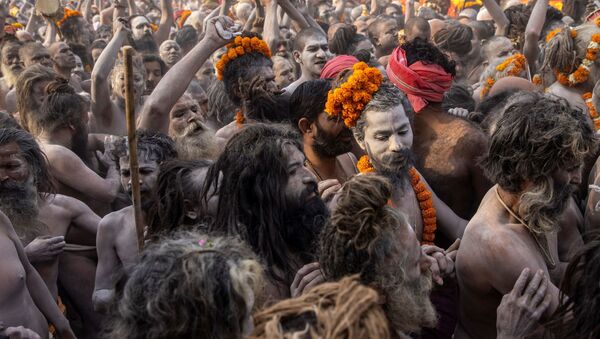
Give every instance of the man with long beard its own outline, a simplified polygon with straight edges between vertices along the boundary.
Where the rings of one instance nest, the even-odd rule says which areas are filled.
[[[12,41],[12,40],[4,43],[0,52],[0,69],[3,76],[0,80],[0,109],[5,109],[5,98],[7,93],[15,86],[18,76],[23,70],[23,68],[19,54],[19,50],[23,44],[18,41]]]
[[[229,31],[233,25],[233,21],[226,17],[215,17],[208,22],[204,38],[186,55],[165,74],[152,93],[146,100],[141,112],[138,127],[148,130],[159,131],[174,138],[183,158],[188,159],[212,158],[217,155],[218,149],[213,131],[205,124],[206,112],[202,112],[198,102],[186,93],[194,79],[195,75],[213,53],[227,42],[217,31],[216,25],[232,35],[234,34]]]
[[[131,21],[133,46],[140,53],[158,54],[158,48],[162,43],[164,41],[168,39],[171,27],[173,26],[173,16],[172,1],[168,0],[160,0],[161,14],[160,22],[155,32],[153,32],[151,23],[146,16],[137,14],[129,17],[130,23]]]
[[[532,272],[539,271],[550,277],[547,287],[552,299],[546,317],[556,310],[559,300],[559,291],[557,287],[562,277],[566,263],[561,262],[557,247],[557,233],[560,220],[574,187],[581,183],[581,174],[584,158],[595,151],[598,139],[587,117],[562,99],[534,93],[523,93],[506,106],[492,136],[488,152],[482,162],[487,175],[496,185],[489,190],[465,232],[457,258],[457,273],[460,290],[460,310],[456,338],[485,338],[494,336],[496,311],[504,293],[510,290],[522,270],[528,267]],[[561,243],[568,240],[561,238]]]
[[[15,86],[18,118],[22,127],[27,130],[31,130],[30,122],[31,116],[37,115],[40,107],[46,96],[46,87],[49,83],[58,79],[58,75],[50,68],[40,64],[36,64],[28,67],[22,72],[18,78]]]
[[[290,118],[293,126],[299,129],[303,137],[304,150],[307,160],[307,166],[320,182],[327,180],[334,179],[341,185],[358,172],[355,165],[357,160],[351,152],[354,142],[353,136],[350,129],[346,127],[341,119],[330,118],[324,110],[328,92],[331,88],[330,80],[311,80],[300,85],[292,95],[290,106]]]
[[[59,269],[58,255],[62,252],[65,246],[64,238],[70,228],[77,228],[83,231],[95,234],[100,218],[95,214],[83,203],[73,198],[52,193],[53,189],[46,159],[33,137],[23,130],[15,129],[0,129],[0,168],[6,169],[1,182],[0,208],[9,218],[22,242],[29,260],[41,276],[57,304],[61,306],[57,284]]]
[[[134,216],[133,206],[129,206],[107,215],[99,222],[97,239],[98,263],[93,298],[94,309],[100,312],[105,313],[114,296],[115,279],[122,274],[127,274],[132,267],[137,262],[139,255],[137,234]],[[137,130],[137,144],[141,200],[145,219],[145,213],[152,204],[152,193],[157,179],[159,166],[162,162],[178,157],[172,140],[166,135]],[[132,192],[131,173],[127,142],[127,138],[122,138],[115,145],[113,156],[118,159],[122,187],[130,196]]]
[[[318,264],[313,262],[315,258],[314,243],[328,214],[325,204],[318,195],[316,179],[304,165],[305,161],[299,136],[290,127],[274,124],[268,125],[257,123],[247,127],[231,138],[222,154],[209,170],[203,192],[203,201],[208,202],[213,195],[218,195],[219,200],[215,219],[209,230],[238,236],[251,245],[253,249],[265,262],[267,281],[266,292],[267,298],[274,301],[297,295],[322,281]]]
[[[395,189],[390,181],[381,176],[369,174],[353,177],[342,189],[337,207],[324,228],[320,238],[320,256],[319,261],[327,279],[335,281],[349,275],[358,274],[361,282],[378,291],[385,301],[383,307],[394,338],[409,338],[411,334],[419,333],[422,327],[434,327],[438,318],[429,297],[432,288],[431,261],[430,257],[423,254],[415,233],[404,214],[388,205]],[[452,257],[455,253],[443,255],[443,261],[447,266],[448,273],[453,271]]]

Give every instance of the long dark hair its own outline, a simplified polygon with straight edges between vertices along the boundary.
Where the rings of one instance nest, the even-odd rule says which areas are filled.
[[[600,337],[600,293],[600,232],[596,231],[589,235],[590,241],[577,252],[567,267],[561,287],[560,305],[550,321],[546,325],[547,333],[556,338],[596,338]]]
[[[231,235],[238,235],[252,246],[253,250],[266,261],[268,273],[275,279],[282,282],[292,282],[295,272],[290,268],[295,266],[285,243],[283,232],[286,206],[285,189],[288,178],[286,156],[283,145],[290,144],[302,150],[302,145],[298,134],[288,126],[273,124],[253,124],[237,134],[229,141],[220,157],[209,170],[203,192],[203,201],[207,203],[213,188],[218,187],[219,202],[215,221],[210,227],[211,231],[222,232]],[[282,270],[283,274],[273,271],[274,266]]]

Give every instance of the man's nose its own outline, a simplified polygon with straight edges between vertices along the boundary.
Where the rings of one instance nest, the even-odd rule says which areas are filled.
[[[399,152],[401,149],[402,151],[402,144],[400,140],[400,137],[396,135],[392,135],[390,138],[390,151],[395,152]]]
[[[573,172],[571,179],[571,184],[578,185],[580,185],[582,182],[582,170],[581,168]]]

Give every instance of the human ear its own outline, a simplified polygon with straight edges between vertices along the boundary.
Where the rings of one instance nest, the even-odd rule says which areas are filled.
[[[292,53],[293,56],[295,61],[299,64],[302,65],[302,62],[300,56],[301,55],[300,51],[294,50]]]
[[[300,130],[302,134],[304,134],[311,133],[312,131],[311,125],[312,125],[307,118],[301,118],[298,122],[298,127]]]

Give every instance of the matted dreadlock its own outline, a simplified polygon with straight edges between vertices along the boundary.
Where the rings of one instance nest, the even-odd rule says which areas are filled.
[[[321,284],[299,297],[282,301],[254,315],[255,329],[252,338],[318,338],[341,339],[378,338],[383,339],[390,338],[389,326],[384,312],[380,304],[380,298],[376,291],[359,283],[356,276],[345,278],[338,282]]]

